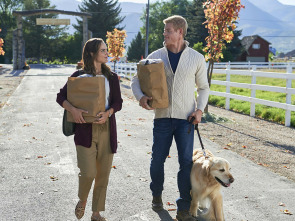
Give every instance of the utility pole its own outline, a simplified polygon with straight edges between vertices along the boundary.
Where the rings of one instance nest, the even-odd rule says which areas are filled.
[[[148,0],[148,4],[146,6],[146,33],[145,48],[145,59],[148,55],[148,46],[149,30],[149,0]]]

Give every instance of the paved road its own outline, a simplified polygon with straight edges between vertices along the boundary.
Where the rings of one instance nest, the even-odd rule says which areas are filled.
[[[68,75],[74,71],[74,66],[35,66],[27,72],[20,85],[8,101],[8,105],[4,106],[0,111],[0,194],[1,198],[0,209],[0,220],[6,221],[15,220],[29,221],[52,220],[76,220],[74,214],[74,208],[77,201],[77,174],[75,149],[72,137],[66,138],[61,131],[61,121],[63,110],[55,103],[56,94],[66,81]],[[128,96],[128,85],[122,85],[124,103],[122,111],[117,114],[119,147],[113,164],[117,169],[112,169],[107,199],[106,211],[104,215],[112,221],[154,221],[163,220],[167,221],[175,219],[175,200],[178,194],[176,183],[176,172],[178,168],[176,147],[173,143],[170,154],[171,158],[167,158],[165,170],[166,176],[163,197],[166,210],[156,213],[151,210],[151,196],[149,188],[149,166],[152,137],[152,125],[153,113],[142,109]],[[230,188],[223,188],[224,198],[224,207],[226,220],[241,221],[285,221],[294,220],[294,216],[286,215],[282,211],[286,209],[295,214],[295,183],[288,180],[229,151],[222,148],[209,140],[203,139],[204,145],[217,155],[226,158],[232,165],[232,172],[236,180]],[[86,214],[82,220],[90,220],[91,212],[91,197],[89,197],[89,204],[86,209]],[[197,136],[195,136],[195,147],[199,147]],[[286,206],[279,206],[280,202]]]

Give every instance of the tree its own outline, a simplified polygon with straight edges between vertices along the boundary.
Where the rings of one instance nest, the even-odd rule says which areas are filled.
[[[138,62],[144,55],[145,49],[144,44],[144,40],[143,42],[142,36],[140,32],[138,32],[138,33],[134,39],[131,42],[130,46],[128,48],[127,57],[129,61],[133,61]]]
[[[14,16],[12,14],[13,10],[17,9],[21,7],[23,1],[21,0],[0,0],[0,23],[2,28],[2,32],[1,36],[5,37],[6,36],[8,31],[10,28],[11,27],[16,25]]]
[[[204,49],[207,53],[205,57],[209,61],[209,65],[207,70],[207,74],[209,85],[211,87],[211,81],[213,70],[214,62],[218,61],[223,57],[222,50],[225,46],[225,42],[230,43],[234,36],[233,32],[236,28],[236,26],[233,22],[237,20],[240,9],[244,7],[239,0],[208,0],[204,4],[206,9],[204,10],[207,21],[206,22],[206,27],[208,30],[209,36],[206,38],[207,44],[206,48]]]
[[[54,57],[55,53],[60,48],[64,46],[59,43],[60,38],[65,35],[65,28],[58,26],[42,25],[36,25],[36,18],[39,18],[41,16],[29,16],[25,18],[27,19],[23,19],[23,26],[25,43],[26,57],[37,57],[39,61],[41,57],[45,57],[47,58]],[[40,9],[44,8],[53,9],[56,7],[51,5],[49,0],[24,0],[23,10],[28,10]],[[57,14],[43,14],[41,18],[57,18]]]
[[[108,46],[108,51],[110,56],[112,57],[110,61],[113,61],[116,65],[116,62],[120,60],[120,57],[123,57],[123,55],[125,51],[124,43],[126,36],[127,38],[126,32],[125,30],[119,31],[121,30],[115,29],[111,32],[107,32],[107,37],[106,42]],[[114,66],[114,72],[115,70],[115,64]]]
[[[92,18],[88,19],[88,28],[92,33],[94,37],[98,37],[106,40],[107,31],[111,31],[116,28],[122,31],[123,27],[117,27],[123,21],[125,17],[120,16],[121,9],[119,3],[118,5],[118,0],[83,0],[79,8],[81,12],[87,12],[92,14]],[[83,21],[77,18],[78,25],[74,25],[74,26],[78,32],[83,33]]]
[[[0,38],[0,55],[4,55],[5,53],[2,47],[3,47],[4,42],[2,38]],[[2,31],[0,28],[0,33]]]
[[[0,63],[5,63],[9,62],[12,58],[12,30],[17,27],[16,26],[16,20],[14,16],[12,14],[13,10],[16,10],[20,8],[22,4],[22,0],[0,0],[0,22],[2,30],[0,34],[0,38],[2,38],[5,42],[3,49],[5,51],[5,55],[0,57]]]
[[[241,43],[241,39],[239,37],[241,36],[242,30],[234,30],[233,32],[234,36],[231,42],[225,44],[225,48],[222,50],[223,56],[224,57],[220,60],[223,62],[232,61],[236,61],[242,53],[243,53],[244,49]]]
[[[205,28],[205,24],[206,20],[204,11],[203,4],[206,0],[194,0],[192,4],[187,7],[187,12],[188,18],[187,20],[188,24],[188,28],[187,39],[193,46],[195,43],[202,42],[204,46],[205,44],[206,46],[206,40],[205,40],[208,35],[208,30],[209,29]]]
[[[186,16],[186,7],[190,4],[188,0],[184,0],[180,1],[176,0],[172,0],[168,2],[160,1],[162,2],[158,1],[152,4],[150,4],[149,27],[149,40],[148,38],[149,45],[149,51],[154,51],[162,47],[163,47],[163,33],[164,27],[163,20],[170,16],[175,15],[179,15]],[[145,21],[146,16],[146,12],[145,11],[141,19],[145,25],[141,28],[141,32],[144,39],[146,38],[146,34],[145,32],[146,28]]]
[[[194,44],[193,49],[197,51],[203,55],[205,55],[203,43],[201,42],[197,42],[199,43]]]

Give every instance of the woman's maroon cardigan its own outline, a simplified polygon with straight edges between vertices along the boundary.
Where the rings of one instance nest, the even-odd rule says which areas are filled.
[[[110,118],[110,142],[112,153],[116,153],[117,151],[117,136],[116,121],[115,114],[116,112],[121,110],[123,101],[121,97],[120,85],[119,83],[118,76],[114,73],[112,73],[112,75],[109,80],[110,91],[109,98],[109,106],[114,109],[114,112]],[[75,130],[74,141],[76,145],[79,145],[90,148],[91,147],[92,139],[92,124],[90,123],[85,123],[83,124],[76,124]],[[57,98],[56,100],[59,105],[63,107],[62,105],[63,103],[67,98],[67,84],[65,84],[63,88],[61,88],[59,93],[57,94]],[[75,77],[79,76],[83,72],[75,71],[71,76],[71,77]]]

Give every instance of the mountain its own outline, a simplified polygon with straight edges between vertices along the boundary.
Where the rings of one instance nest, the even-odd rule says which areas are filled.
[[[238,29],[242,29],[242,36],[255,35],[259,35],[271,43],[272,47],[276,48],[280,52],[286,52],[291,50],[295,48],[295,26],[293,22],[287,20],[289,16],[284,17],[285,20],[282,20],[275,12],[275,8],[280,9],[280,13],[287,15],[289,11],[289,8],[293,8],[293,6],[287,6],[282,4],[276,0],[242,0],[242,4],[245,5],[245,9],[242,9],[239,16],[241,20],[238,20]],[[274,10],[272,13],[270,10]]]
[[[127,46],[129,46],[131,42],[135,37],[140,30],[140,29],[143,25],[142,21],[140,19],[145,9],[145,4],[136,3],[128,2],[121,2],[120,4],[122,9],[121,14],[126,17],[122,23],[122,26],[125,26],[125,30],[127,31],[127,37],[125,42]]]
[[[245,9],[242,9],[240,13],[240,20],[238,20],[238,29],[242,30],[242,37],[252,35],[259,35],[271,43],[272,45],[277,51],[285,53],[295,48],[295,26],[294,22],[295,18],[295,6],[285,5],[276,0],[242,0],[242,4],[245,5]],[[127,43],[127,47],[143,25],[142,21],[140,19],[145,8],[145,4],[126,2],[121,2],[120,4],[122,8],[121,15],[126,17],[122,24],[127,32],[126,45]],[[59,10],[67,10],[78,11],[78,4],[82,1],[76,0],[51,0],[52,4],[56,5]],[[71,19],[71,24],[76,24],[76,16],[59,15],[60,18],[66,17]],[[73,27],[69,25],[69,32],[72,33],[75,31]]]
[[[283,21],[285,21],[291,23],[295,20],[295,6],[289,5],[285,5],[281,3],[277,0],[272,0],[272,2],[270,5],[269,2],[271,1],[267,0],[258,0],[260,1],[254,0],[247,0],[259,8],[266,12]]]
[[[122,16],[126,16],[121,26],[125,27],[126,32],[127,30],[127,37],[125,42],[128,47],[130,43],[135,36],[143,25],[143,24],[140,19],[141,16],[145,8],[145,4],[136,3],[128,2],[122,2],[118,4],[120,4],[122,9],[121,14]],[[70,11],[79,11],[78,5],[82,2],[78,0],[51,0],[51,5],[56,5],[56,9]],[[72,25],[73,24],[77,24],[76,18],[77,20],[77,18],[81,19],[79,17],[67,15],[59,15],[59,18],[67,18],[71,20],[71,26],[68,27],[68,32],[72,34],[76,31]]]

